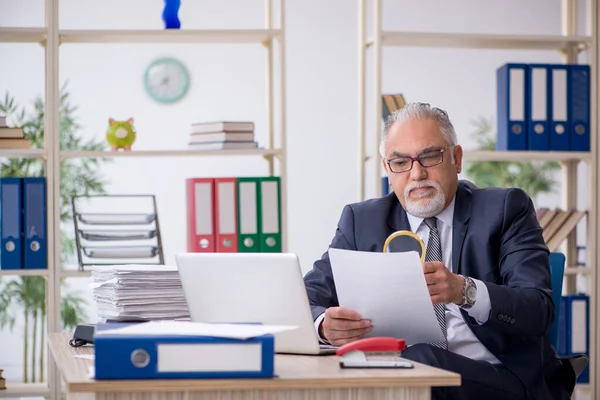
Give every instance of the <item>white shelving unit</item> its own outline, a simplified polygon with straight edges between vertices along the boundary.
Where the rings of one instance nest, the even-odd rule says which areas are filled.
[[[58,21],[59,0],[45,0],[46,27],[42,28],[12,28],[0,27],[0,43],[40,43],[45,49],[45,121],[45,149],[30,149],[0,150],[0,157],[17,158],[21,157],[40,158],[46,162],[47,192],[48,270],[0,270],[0,276],[47,276],[47,332],[61,332],[61,299],[60,288],[61,280],[70,277],[90,277],[90,271],[61,270],[60,259],[60,205],[58,201],[60,189],[60,164],[63,160],[71,158],[132,157],[213,157],[240,156],[263,157],[268,164],[269,175],[275,175],[278,166],[277,175],[281,177],[281,203],[282,249],[287,252],[287,193],[286,100],[285,17],[285,1],[279,0],[275,8],[272,0],[265,0],[264,29],[186,30],[61,30]],[[267,119],[265,148],[246,150],[204,150],[182,149],[160,150],[135,150],[130,152],[94,151],[61,151],[59,139],[59,48],[72,43],[183,44],[262,44],[266,61],[266,107]],[[62,399],[61,378],[48,350],[48,384],[11,384],[8,390],[0,392],[0,397],[25,397],[42,396],[57,400]],[[279,125],[275,126],[276,102],[278,106]],[[276,27],[272,10],[277,10]],[[279,60],[275,62],[275,51]],[[275,148],[276,135],[279,140]],[[279,90],[275,97],[276,86]]]
[[[559,51],[568,65],[578,63],[578,54],[583,51],[589,52],[588,62],[591,68],[591,151],[587,153],[575,152],[474,151],[464,150],[465,161],[534,161],[558,161],[562,166],[563,208],[577,208],[578,166],[583,162],[587,167],[587,188],[588,194],[586,248],[586,267],[576,266],[577,246],[575,231],[566,241],[565,252],[567,263],[565,274],[565,285],[567,292],[574,293],[577,274],[587,277],[589,282],[590,308],[590,384],[577,386],[588,391],[590,399],[600,398],[600,389],[597,384],[600,378],[600,337],[597,326],[600,316],[600,310],[596,288],[600,286],[600,274],[596,273],[600,258],[600,253],[597,248],[600,217],[598,210],[598,193],[600,186],[598,170],[600,146],[598,139],[598,107],[599,103],[598,84],[598,66],[600,62],[600,11],[596,0],[586,0],[587,31],[584,36],[578,36],[578,0],[562,0],[562,36],[473,34],[387,31],[382,29],[382,0],[371,0],[371,12],[367,14],[367,0],[358,0],[358,7],[358,102],[359,112],[358,129],[359,199],[378,196],[381,192],[382,165],[379,161],[379,147],[382,128],[382,47],[404,47],[479,49],[551,50]],[[366,93],[366,63],[369,56],[373,65],[372,92]],[[372,181],[367,189],[366,164],[374,160]],[[370,147],[366,145],[367,127],[371,128],[375,134]],[[375,109],[367,118],[367,101],[371,102]],[[367,33],[367,15],[371,15],[371,32]]]

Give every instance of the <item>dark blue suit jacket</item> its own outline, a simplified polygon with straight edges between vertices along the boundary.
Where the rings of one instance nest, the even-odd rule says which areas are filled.
[[[548,249],[545,244],[532,201],[522,189],[478,188],[468,182],[461,180],[456,195],[453,226],[452,251],[453,272],[482,280],[488,288],[491,304],[491,312],[487,322],[480,325],[462,310],[465,321],[482,343],[509,369],[521,380],[534,399],[554,399],[563,383],[559,378],[563,367],[546,335],[553,321],[555,306],[552,299]],[[381,252],[386,238],[396,230],[411,230],[406,213],[393,191],[389,196],[348,205],[344,208],[330,247],[362,251]],[[329,307],[339,306],[328,256],[326,252],[321,259],[315,262],[313,268],[304,278],[314,320]]]

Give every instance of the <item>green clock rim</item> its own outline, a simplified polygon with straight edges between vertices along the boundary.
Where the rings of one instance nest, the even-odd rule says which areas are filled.
[[[154,100],[161,103],[171,103],[176,102],[182,99],[187,93],[189,89],[190,85],[190,77],[189,72],[186,66],[179,60],[173,57],[160,57],[151,62],[147,67],[144,74],[144,86],[146,91],[150,96]],[[184,79],[185,83],[182,90],[176,96],[170,97],[161,97],[155,94],[151,89],[149,85],[149,73],[150,69],[158,64],[162,64],[167,63],[174,64],[181,69],[184,75]]]

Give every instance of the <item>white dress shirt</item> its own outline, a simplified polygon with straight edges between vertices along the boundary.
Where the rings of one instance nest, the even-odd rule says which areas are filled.
[[[481,343],[468,326],[462,316],[458,304],[446,304],[446,317],[448,350],[475,360],[481,360],[493,363],[501,363],[498,359]],[[449,206],[437,216],[437,227],[440,235],[442,250],[443,264],[452,271],[452,236],[453,230],[452,226],[453,220],[455,199],[453,199]],[[467,310],[468,314],[480,324],[484,323],[488,320],[491,308],[489,293],[484,283],[477,279],[473,279],[477,287],[477,297],[474,306]],[[407,214],[408,220],[412,231],[422,238],[423,242],[427,246],[429,235],[429,229],[422,218]],[[315,321],[316,333],[325,314],[322,314]]]

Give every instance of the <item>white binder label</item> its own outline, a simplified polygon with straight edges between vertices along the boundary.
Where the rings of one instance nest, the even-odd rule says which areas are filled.
[[[157,372],[210,372],[233,371],[253,371],[260,372],[262,367],[262,347],[260,343],[235,344],[225,344],[212,343],[208,344],[159,344],[157,347]]]
[[[552,96],[553,102],[552,106],[553,114],[553,121],[567,121],[567,71],[564,69],[554,69],[552,75],[553,82],[552,85],[553,90]]]
[[[573,353],[587,353],[586,339],[588,327],[586,323],[586,303],[581,300],[574,300],[572,303],[572,307],[571,311],[572,315],[571,322],[571,330],[572,336],[571,349]]]
[[[241,182],[239,185],[239,199],[238,197],[240,214],[239,216],[240,220],[240,234],[257,234],[258,230],[257,225],[257,188],[255,182]]]
[[[194,185],[195,217],[195,231],[197,235],[212,234],[212,196],[211,183],[197,183]]]
[[[236,230],[235,229],[236,222],[235,215],[236,212],[235,207],[235,197],[234,199],[235,191],[235,182],[223,182],[218,184],[217,191],[218,189],[218,197],[219,205],[218,203],[219,227],[219,234],[235,234]]]
[[[279,233],[279,219],[278,184],[276,181],[264,181],[261,186],[262,208],[262,234]]]
[[[531,78],[532,80],[531,119],[537,121],[547,121],[547,74],[545,68],[533,68]]]
[[[510,93],[509,110],[509,119],[512,121],[525,121],[525,71],[522,69],[511,68],[509,76]]]

